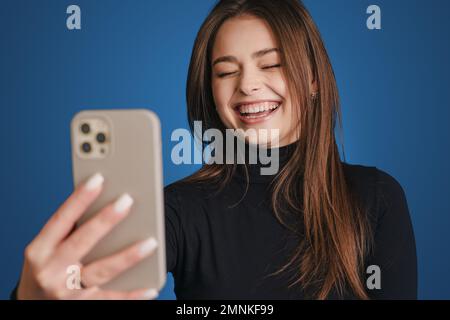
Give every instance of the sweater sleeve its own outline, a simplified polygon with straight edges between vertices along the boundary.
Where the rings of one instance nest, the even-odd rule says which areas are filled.
[[[182,239],[181,234],[181,224],[179,218],[179,202],[177,196],[176,190],[173,186],[169,186],[164,189],[165,207],[165,226],[166,248],[166,256],[167,272],[172,272],[175,276],[176,269],[180,259],[178,258],[179,244],[179,239]]]
[[[381,277],[380,288],[367,289],[371,299],[417,299],[417,261],[415,239],[407,202],[404,191],[399,183],[390,175],[378,169],[376,189],[378,204],[378,219],[374,233],[374,250],[368,265],[375,265],[379,267]]]

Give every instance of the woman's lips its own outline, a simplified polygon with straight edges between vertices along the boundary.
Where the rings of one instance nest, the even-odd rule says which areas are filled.
[[[277,111],[282,107],[282,103],[275,109],[269,110],[262,112],[245,115],[243,115],[239,112],[239,108],[235,108],[234,110],[241,121],[247,124],[255,124],[263,122],[268,120],[272,118]]]

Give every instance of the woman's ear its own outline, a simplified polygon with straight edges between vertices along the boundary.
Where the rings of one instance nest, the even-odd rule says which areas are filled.
[[[311,82],[309,87],[310,93],[311,94],[317,93],[318,92],[318,88],[317,81],[315,80]]]
[[[309,93],[310,95],[314,94],[318,92],[318,87],[316,79],[315,80],[309,67],[308,69],[308,74],[310,82],[309,85]]]

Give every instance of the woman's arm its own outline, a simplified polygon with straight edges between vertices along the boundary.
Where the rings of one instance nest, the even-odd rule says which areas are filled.
[[[369,296],[373,299],[417,299],[417,261],[415,240],[409,211],[405,194],[400,184],[390,175],[378,169],[377,189],[378,209],[379,214],[374,235],[375,242],[373,255],[369,261],[368,265],[375,265],[380,267],[380,279],[381,289],[368,289]],[[370,274],[366,276],[369,278]]]
[[[179,242],[182,238],[181,233],[181,224],[179,215],[180,209],[178,195],[173,185],[169,185],[164,189],[165,207],[165,232],[166,242],[167,272],[176,273],[175,269],[176,269],[178,262],[178,254]]]

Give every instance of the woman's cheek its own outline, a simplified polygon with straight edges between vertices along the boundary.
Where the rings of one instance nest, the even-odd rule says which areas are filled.
[[[225,105],[223,105],[217,109],[219,116],[226,128],[236,128],[236,119],[234,118],[235,116],[232,112],[231,114],[229,107]]]
[[[213,82],[213,94],[216,107],[219,116],[226,127],[234,127],[234,118],[235,114],[232,112],[232,108],[228,105],[231,100],[233,92],[229,84],[223,83],[218,84]]]

